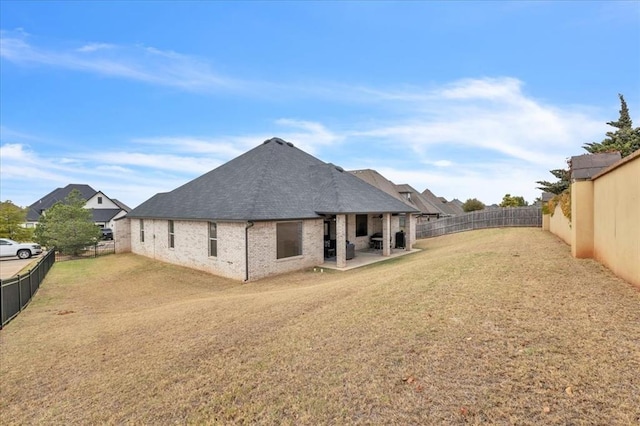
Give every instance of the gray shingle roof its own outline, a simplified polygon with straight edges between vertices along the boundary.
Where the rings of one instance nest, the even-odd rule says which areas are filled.
[[[609,153],[587,154],[571,157],[571,178],[580,180],[585,179],[589,179],[603,169],[615,163],[621,159],[621,154],[618,152],[613,152]]]
[[[88,185],[82,184],[70,184],[63,188],[58,188],[43,197],[28,207],[28,210],[26,220],[30,222],[39,221],[40,216],[43,211],[52,207],[56,202],[63,202],[68,195],[74,190],[78,190],[80,193],[83,199],[87,200],[91,198],[97,191]]]
[[[407,184],[402,184],[397,186],[400,193],[410,193],[412,203],[425,215],[441,215],[442,211],[435,206],[425,197],[414,188]]]
[[[126,210],[124,211],[128,212],[132,209],[130,207],[117,199],[110,199],[122,210]]]
[[[249,220],[274,220],[316,218],[321,214],[360,213],[392,213],[413,212],[412,208],[352,175],[333,165],[325,163],[279,138],[273,138],[234,159],[170,192],[157,194],[128,213],[129,218],[149,218],[244,221]]]
[[[455,216],[463,213],[461,206],[456,204],[458,203],[448,202],[444,197],[438,197],[432,193],[429,189],[425,189],[421,194],[427,201],[433,205],[445,215],[450,215]]]
[[[438,215],[443,213],[426,200],[422,197],[420,193],[408,184],[395,184],[383,176],[375,170],[368,169],[350,171],[350,173],[401,201],[413,208],[420,211],[420,213],[427,215]],[[403,194],[408,194],[408,196]]]
[[[120,212],[123,210],[119,209],[91,209],[92,213],[93,221],[96,222],[108,222]]]

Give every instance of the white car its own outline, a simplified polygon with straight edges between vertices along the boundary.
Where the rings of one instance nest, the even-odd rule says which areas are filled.
[[[33,243],[19,243],[10,239],[0,238],[0,257],[9,257],[16,256],[22,259],[27,259],[34,255],[40,254],[42,253],[42,249],[40,245]]]

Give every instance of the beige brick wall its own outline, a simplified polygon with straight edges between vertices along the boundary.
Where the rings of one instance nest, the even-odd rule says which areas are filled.
[[[355,244],[356,250],[361,250],[369,248],[370,236],[378,232],[383,233],[382,224],[382,220],[379,216],[381,214],[369,214],[367,222],[368,229],[367,236],[356,237],[356,215],[347,215],[348,224],[347,225],[347,240]],[[391,236],[391,247],[395,249],[395,233],[400,231],[400,216],[391,216],[391,230],[390,228]]]
[[[254,226],[249,229],[249,263],[250,267],[249,276],[250,281],[274,275],[320,265],[324,262],[324,223],[322,219],[316,219],[302,221],[302,255],[283,259],[277,259],[277,249],[276,222],[255,222]]]
[[[217,275],[239,280],[245,280],[245,232],[246,222],[217,222],[218,250],[218,257],[208,257],[208,222],[200,221],[174,221],[174,248],[168,248],[168,220],[144,219],[145,241],[140,243],[140,219],[131,219],[131,252],[163,261],[205,271]],[[276,259],[277,253],[276,222],[257,222],[249,230],[249,280],[253,281],[265,277],[323,264],[323,220],[303,220],[303,254],[292,258]]]
[[[122,253],[131,252],[131,219],[122,219],[118,221],[118,225],[113,229],[114,235],[115,253]]]
[[[245,223],[227,223],[221,222],[217,224],[218,250],[217,257],[209,257],[208,222],[198,221],[174,221],[174,247],[169,249],[168,220],[144,219],[145,241],[140,242],[140,219],[131,219],[131,251],[135,253],[163,261],[205,271],[217,275],[240,280],[244,280],[244,235]]]

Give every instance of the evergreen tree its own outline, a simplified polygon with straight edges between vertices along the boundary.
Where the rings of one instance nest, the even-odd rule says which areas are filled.
[[[0,203],[0,237],[7,238],[21,242],[27,241],[31,239],[33,233],[31,229],[23,227],[23,225],[26,221],[27,210],[16,205],[9,200]]]
[[[74,190],[63,201],[57,203],[45,212],[35,231],[35,239],[40,244],[52,248],[54,247],[62,253],[77,255],[84,248],[94,244],[101,238],[101,229],[94,224],[91,211],[84,208],[86,202],[81,196],[80,191]]]
[[[640,149],[640,127],[633,128],[633,124],[629,114],[629,110],[622,94],[618,94],[621,102],[620,116],[618,120],[605,123],[617,129],[616,131],[610,131],[606,133],[607,138],[600,142],[596,142],[586,143],[583,147],[586,151],[593,154],[598,153],[618,151],[623,158]]]
[[[569,188],[570,184],[570,170],[566,169],[557,169],[553,170],[550,170],[550,173],[554,175],[559,180],[557,182],[541,181],[535,182],[540,185],[537,189],[555,194],[559,194],[563,192]]]
[[[475,198],[471,199],[467,199],[465,203],[462,204],[462,208],[464,212],[468,212],[482,210],[485,208],[485,204]]]

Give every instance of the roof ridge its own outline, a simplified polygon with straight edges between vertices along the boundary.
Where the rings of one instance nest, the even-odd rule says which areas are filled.
[[[260,165],[260,170],[258,179],[251,189],[249,196],[249,199],[251,203],[248,216],[246,217],[253,217],[256,211],[257,207],[258,195],[262,192],[263,188],[263,184],[266,180],[266,174],[268,167],[271,163],[274,154],[272,149],[267,152],[268,156],[267,161],[263,161]],[[279,145],[282,146],[285,141],[279,138],[272,138],[263,142],[263,144],[255,148],[261,148],[267,146],[271,142],[275,142]]]
[[[330,179],[335,195],[336,201],[336,205],[340,211],[344,209],[344,204],[340,195],[341,193],[339,189],[338,183],[335,177],[334,170],[340,172],[345,170],[341,168],[339,170],[337,166],[332,163],[327,163],[327,166],[329,166]]]

